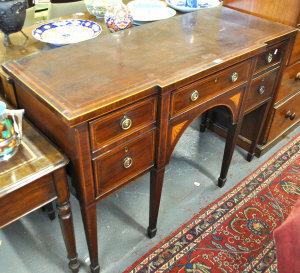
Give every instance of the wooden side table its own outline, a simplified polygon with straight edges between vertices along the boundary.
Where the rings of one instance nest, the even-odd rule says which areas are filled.
[[[0,163],[0,229],[39,208],[57,199],[57,208],[62,232],[68,255],[69,263],[69,268],[74,272],[78,272],[80,264],[77,259],[73,222],[70,203],[69,202],[69,192],[66,175],[65,167],[69,160],[62,154],[45,138],[27,122],[23,120],[23,139],[18,151],[9,161]]]

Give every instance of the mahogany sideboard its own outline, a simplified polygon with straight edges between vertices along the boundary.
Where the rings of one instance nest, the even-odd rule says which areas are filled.
[[[238,145],[249,151],[253,155],[248,158],[249,160],[253,157],[254,153],[258,156],[265,152],[288,134],[292,130],[300,124],[300,31],[298,31],[296,38],[288,49],[288,57],[284,64],[283,72],[278,81],[277,86],[272,99],[267,108],[261,107],[245,115],[238,141]],[[283,1],[279,0],[242,0],[238,1],[232,0],[224,0],[222,5],[246,13],[291,26],[296,27],[300,30],[300,0],[287,0]],[[226,122],[222,121],[222,112],[215,112],[209,116],[209,127],[220,134],[225,135]],[[265,121],[261,129],[261,133],[256,145],[253,141],[253,131],[248,128],[255,128],[257,120],[262,113],[265,113]]]
[[[217,183],[221,188],[224,184],[244,113],[269,101],[273,97],[274,86],[282,68],[282,64],[286,58],[286,49],[297,32],[294,28],[265,20],[223,7],[185,14],[145,25],[74,45],[70,45],[5,63],[3,67],[7,74],[13,79],[18,105],[26,110],[27,117],[60,146],[70,159],[71,165],[72,182],[76,190],[76,195],[80,202],[82,215],[91,262],[91,271],[99,273],[96,213],[96,203],[142,175],[150,171],[150,205],[148,235],[152,238],[155,234],[165,167],[169,162],[173,151],[179,139],[191,122],[212,107],[225,106],[231,114],[231,125],[227,136],[221,173]],[[270,50],[275,57],[269,62]]]

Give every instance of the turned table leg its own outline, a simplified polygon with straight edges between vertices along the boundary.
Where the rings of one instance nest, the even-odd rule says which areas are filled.
[[[239,132],[240,130],[241,124],[235,124],[229,126],[227,134],[225,147],[222,164],[220,176],[218,179],[218,185],[219,187],[223,187],[227,179],[227,175],[230,164],[234,150],[238,137]]]
[[[81,204],[81,212],[84,226],[87,243],[91,262],[90,268],[92,273],[99,273],[100,271],[100,267],[98,259],[98,248],[97,227],[97,220],[96,209],[96,205],[95,203],[88,206]]]
[[[161,196],[165,168],[163,168],[159,170],[153,169],[150,174],[150,194],[149,215],[149,226],[147,230],[149,238],[153,238],[156,234],[157,230],[156,224],[157,226],[157,221],[158,215]]]
[[[77,258],[75,238],[71,206],[69,202],[69,193],[65,168],[61,168],[53,173],[54,182],[57,194],[57,203],[58,215],[61,228],[63,236],[68,255],[69,263],[69,267],[73,273],[77,273],[79,270],[80,264]]]

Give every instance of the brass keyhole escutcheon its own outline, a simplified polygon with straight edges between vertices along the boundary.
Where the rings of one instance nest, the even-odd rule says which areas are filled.
[[[266,62],[269,64],[272,62],[273,58],[273,54],[271,53],[269,53],[266,58]]]
[[[190,98],[191,101],[196,101],[199,97],[199,92],[196,90],[195,90],[191,93]]]
[[[295,80],[298,81],[300,80],[300,73],[299,71],[296,75]]]
[[[127,169],[127,168],[131,167],[131,166],[133,162],[132,158],[128,156],[124,158],[123,162],[122,166],[123,164],[123,167]]]
[[[122,120],[121,119],[120,125],[123,130],[127,130],[131,128],[132,124],[132,120],[125,115],[124,116]]]
[[[239,73],[236,72],[232,73],[231,78],[232,83],[233,82],[236,82],[238,79],[238,74]]]
[[[264,86],[260,86],[258,90],[258,92],[261,96],[265,91],[265,87]]]

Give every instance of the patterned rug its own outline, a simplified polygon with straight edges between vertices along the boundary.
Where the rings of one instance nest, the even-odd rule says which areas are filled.
[[[257,272],[277,272],[276,265],[276,252],[273,237],[273,232],[287,217],[300,194],[300,134],[275,155],[235,187],[206,208],[130,267],[123,273],[178,272],[182,273]]]

